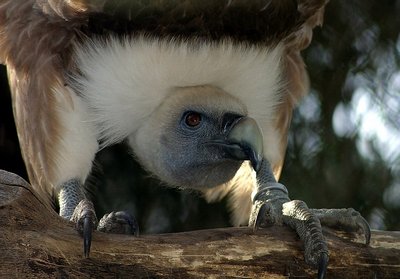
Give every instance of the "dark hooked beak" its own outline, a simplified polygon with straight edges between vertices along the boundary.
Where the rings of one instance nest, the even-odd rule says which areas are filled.
[[[250,160],[253,168],[257,173],[260,168],[263,156],[263,139],[261,131],[255,120],[249,117],[241,117],[233,121],[230,127],[226,127],[225,130],[224,135],[207,142],[207,143],[215,145],[222,146],[227,153],[231,156],[232,159],[239,160]]]

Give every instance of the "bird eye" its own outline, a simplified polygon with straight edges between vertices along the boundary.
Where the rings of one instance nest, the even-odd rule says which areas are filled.
[[[189,127],[193,128],[196,127],[201,124],[202,119],[202,115],[200,113],[194,112],[189,112],[185,114],[184,118],[185,124]]]

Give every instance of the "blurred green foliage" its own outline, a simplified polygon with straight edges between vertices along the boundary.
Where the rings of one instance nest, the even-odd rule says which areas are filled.
[[[325,22],[322,29],[316,30],[313,43],[303,54],[310,74],[312,91],[294,115],[282,181],[289,187],[291,196],[307,201],[310,207],[352,207],[358,210],[368,218],[373,228],[400,230],[400,224],[400,73],[400,16],[400,1],[332,1],[326,9]],[[360,93],[364,91],[371,106],[358,116],[362,103],[358,102]],[[387,195],[397,195],[397,201],[387,201]],[[390,147],[394,149],[389,157],[385,152]],[[370,131],[366,131],[365,125],[369,125]],[[317,104],[315,109],[312,104]]]
[[[360,211],[368,220],[373,228],[391,230],[400,230],[400,144],[395,138],[400,136],[400,1],[375,1],[371,0],[341,1],[336,0],[327,6],[323,29],[316,28],[312,45],[303,53],[311,78],[311,91],[295,112],[290,133],[286,161],[281,180],[289,189],[292,198],[305,200],[311,208],[352,207]],[[128,210],[137,217],[142,232],[149,233],[167,232],[229,226],[229,215],[226,209],[226,201],[208,205],[197,192],[167,188],[143,170],[133,159],[124,144],[103,149],[97,156],[95,170],[89,181],[88,188],[96,202],[98,215],[114,210]],[[11,111],[11,106],[4,68],[2,66],[0,81],[0,168],[12,171],[26,177],[20,156]],[[369,104],[367,109],[360,110],[361,98]]]

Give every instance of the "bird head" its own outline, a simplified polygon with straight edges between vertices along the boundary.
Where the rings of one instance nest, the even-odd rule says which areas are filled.
[[[176,186],[194,188],[214,187],[232,179],[244,160],[250,160],[254,169],[258,169],[263,153],[263,140],[261,132],[254,119],[247,116],[246,108],[239,100],[220,89],[212,86],[194,86],[174,89],[152,113],[147,121],[129,137],[129,142],[135,154],[143,165],[163,181]]]
[[[132,148],[132,152],[140,164],[166,184],[172,186],[195,188],[213,187],[229,181],[233,178],[244,160],[250,160],[254,169],[258,168],[259,161],[264,157],[273,165],[282,161],[282,138],[276,127],[276,112],[281,102],[285,84],[282,80],[281,58],[283,54],[283,47],[253,46],[228,40],[214,43],[204,42],[194,44],[183,41],[176,41],[153,39],[140,37],[131,39],[90,40],[76,50],[76,67],[80,71],[72,77],[72,88],[79,94],[87,108],[87,121],[95,125],[100,146],[106,146],[126,140]]]

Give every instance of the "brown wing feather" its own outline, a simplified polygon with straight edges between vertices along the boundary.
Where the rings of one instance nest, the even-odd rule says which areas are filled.
[[[309,78],[302,58],[300,52],[309,46],[312,38],[312,31],[314,27],[322,24],[323,18],[324,8],[329,0],[300,0],[298,7],[300,14],[301,27],[295,32],[287,37],[285,41],[286,50],[286,54],[283,58],[284,76],[287,83],[287,87],[281,103],[277,110],[276,127],[281,136],[281,143],[282,163],[273,166],[275,176],[278,180],[282,168],[284,155],[286,150],[288,132],[292,116],[292,112],[299,100],[307,94],[309,90]]]
[[[12,93],[14,115],[23,156],[31,183],[39,190],[50,193],[55,175],[55,157],[60,140],[60,132],[62,128],[58,116],[57,107],[69,105],[67,100],[60,104],[52,88],[64,84],[64,69],[68,62],[71,49],[71,43],[74,38],[73,28],[75,24],[79,24],[82,18],[77,16],[70,24],[65,24],[65,19],[84,11],[86,1],[41,1],[29,0],[21,1],[9,0],[0,2],[0,60],[7,65],[10,85]]]
[[[56,21],[60,21],[60,19],[69,21],[69,23],[74,22],[78,22],[85,21],[90,13],[101,12],[103,9],[104,4],[107,0],[35,0],[35,7],[48,17]]]

